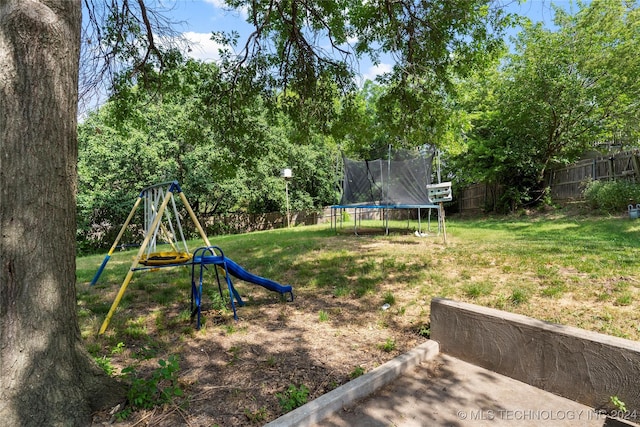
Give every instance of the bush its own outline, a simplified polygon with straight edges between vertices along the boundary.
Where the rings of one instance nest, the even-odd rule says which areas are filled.
[[[635,205],[640,203],[640,184],[634,183],[627,181],[589,181],[585,184],[583,194],[586,200],[592,208],[608,213],[618,213],[626,211],[629,204]]]

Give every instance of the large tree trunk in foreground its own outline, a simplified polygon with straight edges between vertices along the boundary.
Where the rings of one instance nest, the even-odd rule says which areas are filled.
[[[76,127],[78,66],[81,13],[81,0],[0,0],[0,377],[0,424],[10,426],[85,426],[89,424],[91,411],[122,396],[122,388],[98,369],[82,346],[76,311],[75,274],[75,196],[77,145]]]

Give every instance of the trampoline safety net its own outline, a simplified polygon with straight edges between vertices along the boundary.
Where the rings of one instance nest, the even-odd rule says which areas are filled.
[[[362,160],[354,160],[343,157],[343,191],[340,204],[344,205],[374,204],[379,205],[425,205],[430,203],[428,196],[427,185],[431,184],[433,152],[421,153],[417,151],[399,150],[391,153],[390,159]]]

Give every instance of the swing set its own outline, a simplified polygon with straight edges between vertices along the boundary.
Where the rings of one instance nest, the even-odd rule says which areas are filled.
[[[203,272],[208,264],[216,265],[215,273],[221,297],[222,289],[218,269],[223,271],[228,289],[235,320],[238,318],[234,301],[240,306],[244,305],[229,276],[231,274],[240,279],[259,285],[283,295],[289,294],[291,302],[293,298],[292,286],[285,285],[251,274],[223,255],[220,248],[212,246],[177,181],[171,181],[147,187],[141,191],[133,207],[109,251],[91,282],[91,286],[95,285],[115,250],[139,206],[144,202],[144,239],[109,311],[98,333],[104,333],[123,296],[126,289],[136,271],[181,266],[192,265],[191,310],[192,319],[197,316],[197,329],[200,328],[201,301],[203,284]],[[174,194],[178,195],[206,246],[196,250],[196,258],[189,252],[176,204]],[[171,246],[171,251],[157,251],[158,237]],[[201,267],[197,276],[195,269],[196,264]],[[200,277],[197,285],[195,277]]]

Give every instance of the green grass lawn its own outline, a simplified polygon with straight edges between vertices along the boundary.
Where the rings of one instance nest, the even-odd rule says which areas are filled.
[[[640,223],[624,218],[589,217],[576,219],[563,218],[512,218],[461,220],[447,220],[447,244],[433,231],[429,237],[420,238],[406,232],[360,236],[347,232],[337,233],[323,225],[211,238],[212,243],[221,247],[226,255],[250,271],[293,286],[297,294],[330,294],[338,298],[370,298],[386,289],[386,296],[409,294],[417,298],[441,296],[520,313],[544,320],[561,323],[635,340],[640,338],[639,312],[634,309],[640,297],[640,269],[637,258],[640,245]],[[130,266],[135,250],[115,253],[96,287],[87,286],[104,255],[81,257],[77,261],[78,295],[82,327],[86,337],[92,335],[111,305],[112,299]],[[132,302],[134,291],[144,291],[146,304],[159,307],[171,304],[189,292],[190,271],[187,267],[136,273],[121,304],[125,307]],[[391,224],[397,229],[407,228],[406,220]],[[192,241],[192,249],[200,245],[199,241]]]
[[[447,221],[447,242],[433,229],[426,238],[414,235],[415,222],[400,221],[391,223],[392,234],[385,236],[381,222],[363,222],[362,234],[354,235],[350,224],[337,232],[325,224],[241,235],[210,237],[211,242],[224,250],[225,255],[253,273],[292,286],[297,299],[291,303],[280,301],[275,293],[236,280],[235,284],[247,305],[238,309],[240,321],[234,322],[226,293],[221,299],[211,271],[206,273],[204,327],[196,332],[189,313],[190,267],[169,268],[135,273],[104,335],[97,334],[137,250],[116,251],[95,287],[88,285],[105,255],[81,257],[77,261],[77,288],[80,328],[88,350],[106,371],[117,375],[125,367],[133,366],[149,375],[158,362],[176,356],[180,359],[180,380],[195,415],[211,410],[211,400],[197,400],[213,390],[229,390],[215,399],[230,414],[247,414],[248,419],[265,422],[281,414],[276,397],[293,384],[310,388],[310,400],[408,350],[428,336],[431,298],[443,297],[527,315],[534,318],[634,340],[640,340],[640,278],[640,268],[636,259],[640,245],[640,221],[626,218],[536,216],[464,220],[452,218]],[[221,372],[211,377],[206,366],[214,366]],[[192,251],[203,243],[191,241]]]

